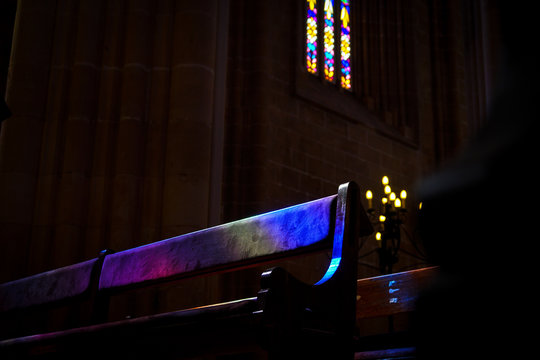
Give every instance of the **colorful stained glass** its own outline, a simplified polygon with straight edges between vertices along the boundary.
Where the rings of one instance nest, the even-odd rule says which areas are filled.
[[[352,86],[351,79],[351,67],[350,63],[351,59],[351,48],[350,25],[350,0],[341,0],[341,13],[340,17],[341,21],[341,42],[340,46],[341,50],[341,86],[345,89],[350,90]]]
[[[334,80],[334,25],[333,4],[333,0],[325,0],[324,11],[324,68],[325,80],[333,82]]]
[[[313,74],[316,74],[318,70],[317,67],[317,13],[316,0],[307,0],[307,9],[306,32],[306,67],[308,71]]]
[[[337,84],[336,73],[336,65],[338,70],[338,75],[341,87],[347,90],[352,90],[351,65],[351,36],[350,13],[350,6],[351,0],[339,0],[339,13],[340,32],[336,34],[334,27],[334,0],[324,0],[323,13],[322,19],[317,17],[317,0],[306,0],[307,4],[306,27],[306,67],[309,72],[316,75],[319,73],[318,68],[317,48],[318,34],[317,29],[324,29],[324,34],[322,47],[323,53],[323,62],[319,65],[324,66],[324,80]],[[335,42],[337,38],[339,34],[339,59],[334,50]],[[318,20],[322,24],[317,24]]]

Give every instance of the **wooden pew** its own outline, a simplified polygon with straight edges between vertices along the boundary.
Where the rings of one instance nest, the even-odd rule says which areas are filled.
[[[371,233],[372,228],[360,204],[356,184],[348,183],[340,186],[336,195],[116,253],[105,253],[97,259],[28,278],[0,285],[0,309],[4,315],[20,314],[32,307],[40,309],[80,298],[90,298],[94,324],[45,333],[30,334],[0,341],[0,358],[65,358],[83,355],[90,357],[109,355],[140,358],[186,358],[216,354],[213,358],[239,358],[234,353],[240,352],[247,359],[257,354],[267,358],[352,358],[355,315],[357,253],[357,237]],[[314,284],[303,283],[282,268],[271,268],[261,274],[259,292],[252,297],[234,301],[107,323],[107,303],[111,296],[132,289],[218,272],[235,270],[288,257],[311,253],[322,250],[331,251],[332,257],[322,278]],[[46,283],[46,291],[32,291],[39,288]],[[26,299],[18,304],[18,297]]]
[[[0,285],[0,339],[37,333],[53,329],[62,317],[65,322],[75,325],[89,325],[102,315],[97,313],[97,293],[102,266],[105,256],[109,254],[110,250],[104,250],[96,258],[76,264],[56,269],[26,278],[17,280]],[[76,318],[72,321],[66,318],[76,312]]]
[[[357,301],[356,316],[357,322],[372,318],[386,318],[405,313],[413,313],[416,308],[416,303],[420,294],[432,284],[439,272],[438,267],[427,267],[425,268],[357,280]],[[361,337],[356,341],[355,350],[355,359],[415,359],[415,348],[416,342],[413,335],[410,331],[392,332],[384,334]]]

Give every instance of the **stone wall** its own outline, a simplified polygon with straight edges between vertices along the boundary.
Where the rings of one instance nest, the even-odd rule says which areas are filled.
[[[18,2],[5,98],[14,116],[2,122],[0,133],[0,281],[6,281],[95,257],[102,248],[120,250],[335,193],[339,184],[353,179],[364,190],[379,189],[381,176],[388,175],[396,187],[409,189],[411,207],[416,200],[414,190],[415,183],[454,155],[483,122],[495,60],[497,41],[491,37],[495,13],[485,0],[472,5],[465,2],[405,0],[384,5],[378,1],[359,1],[351,25],[370,37],[370,47],[357,34],[353,44],[358,76],[353,94],[333,89],[302,70],[304,1],[279,0],[270,2],[241,0],[196,2],[183,0],[137,1],[23,1]],[[252,291],[255,284],[243,288],[244,278],[226,275],[197,287],[197,293],[208,301]],[[153,293],[147,302],[179,305],[181,288],[169,293]],[[388,51],[372,29],[383,26],[393,29],[395,47]],[[362,260],[361,276],[376,275],[377,257],[373,255]],[[417,265],[417,260],[403,254],[397,270]],[[407,222],[408,232],[414,233],[414,211]],[[372,238],[361,251],[371,251],[377,246]],[[395,23],[387,23],[389,14],[399,14]],[[390,92],[395,79],[400,91]],[[372,67],[359,71],[364,62]]]

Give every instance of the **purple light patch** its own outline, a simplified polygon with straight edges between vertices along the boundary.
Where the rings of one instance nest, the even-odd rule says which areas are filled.
[[[109,255],[105,258],[100,281],[100,289],[107,289],[125,286],[153,280],[160,280],[190,272],[216,268],[265,256],[276,255],[280,253],[331,241],[331,217],[336,195],[325,198],[203,230],[179,236]]]

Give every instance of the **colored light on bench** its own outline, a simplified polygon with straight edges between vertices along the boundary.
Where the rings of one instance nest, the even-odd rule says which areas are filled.
[[[332,259],[326,273],[324,275],[315,285],[320,285],[324,283],[330,279],[334,275],[336,271],[339,267],[341,261],[341,257],[336,257],[338,258],[332,258]]]
[[[318,244],[328,244],[331,240],[332,230],[331,214],[335,205],[336,195],[325,198],[206,229],[168,239],[109,255],[105,259],[100,284],[100,289],[116,288],[144,282],[179,276],[191,272],[217,271],[223,269],[253,263],[262,257],[278,256],[285,251],[291,251]],[[341,241],[337,254],[334,244],[334,253],[341,257]],[[335,233],[340,231],[336,228]]]
[[[345,216],[346,208],[344,203],[339,203],[336,209],[336,216],[334,234],[333,241],[332,258],[329,266],[326,272],[322,278],[314,285],[320,285],[331,279],[339,267],[342,257],[343,243],[344,239],[345,221]]]

